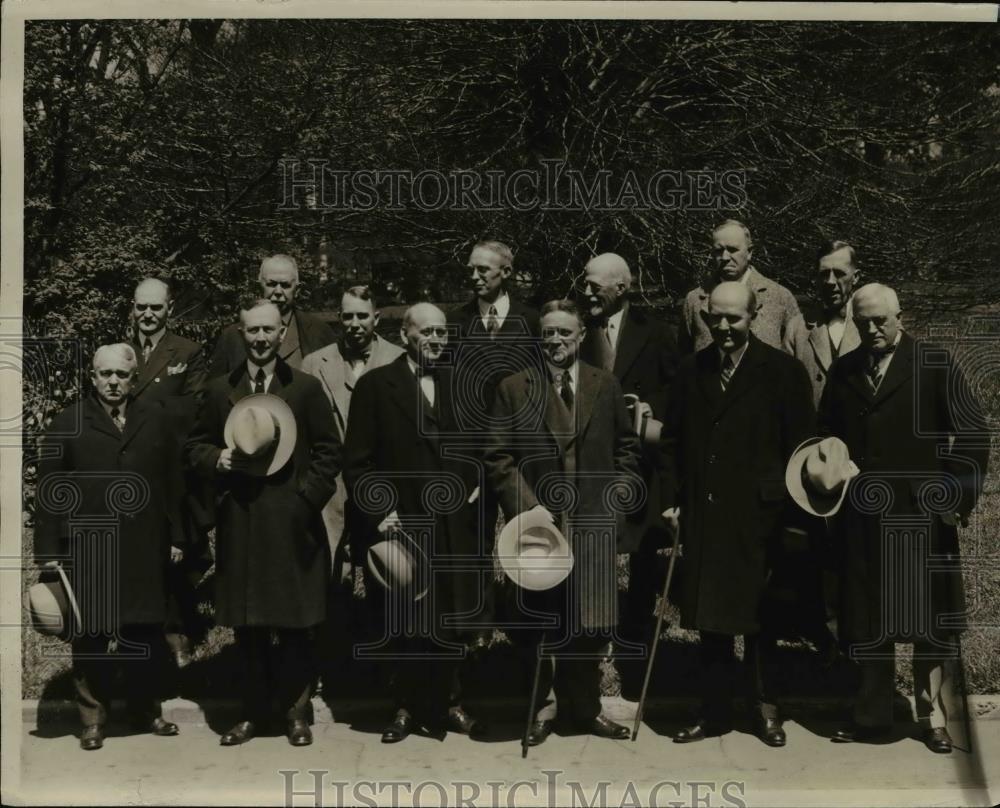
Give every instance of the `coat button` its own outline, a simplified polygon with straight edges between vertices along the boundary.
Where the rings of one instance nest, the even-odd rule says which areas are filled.
[[[712,453],[709,457],[709,463],[714,463],[717,459],[717,455]]]
[[[161,382],[160,381],[160,377],[157,377],[153,380],[157,383]]]

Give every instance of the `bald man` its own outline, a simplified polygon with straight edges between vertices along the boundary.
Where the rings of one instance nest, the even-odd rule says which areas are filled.
[[[102,747],[114,685],[115,667],[121,662],[128,715],[135,727],[162,736],[177,735],[178,726],[162,719],[160,701],[167,654],[163,628],[166,615],[166,572],[172,555],[181,553],[186,538],[180,529],[179,500],[182,487],[179,455],[173,431],[161,403],[137,401],[132,396],[138,358],[130,345],[119,344],[100,347],[92,359],[92,393],[55,416],[42,442],[35,516],[34,551],[36,561],[43,566],[64,565],[81,610],[82,626],[71,638],[74,689],[82,727],[81,748],[92,751]],[[76,492],[75,498],[58,495],[68,489]]]
[[[676,340],[673,330],[649,311],[634,305],[628,298],[634,280],[627,262],[616,253],[602,253],[587,263],[579,290],[581,307],[585,314],[586,332],[580,353],[582,361],[613,373],[618,380],[623,393],[636,397],[633,405],[657,420],[663,420],[678,358]],[[665,526],[660,515],[658,466],[662,458],[655,444],[641,445],[640,470],[647,486],[648,495],[642,507],[628,515],[625,528],[618,536],[618,553],[629,553],[629,586],[621,614],[620,631],[623,637],[638,642],[648,642],[654,625],[653,610],[666,568],[656,550],[667,543]]]
[[[760,615],[765,585],[781,535],[787,498],[784,480],[786,463],[800,442],[813,434],[815,417],[811,388],[805,369],[797,359],[765,344],[751,334],[756,303],[753,290],[738,281],[716,284],[701,317],[713,343],[681,361],[673,399],[664,432],[667,463],[663,501],[678,508],[665,511],[668,520],[679,519],[685,564],[679,600],[682,627],[701,633],[702,705],[697,721],[674,736],[675,743],[688,743],[728,732],[732,726],[732,686],[727,675],[734,659],[734,637],[744,636],[743,681],[754,732],[769,746],[783,746],[786,740],[766,662],[774,643],[763,634]]]
[[[285,254],[276,254],[263,259],[258,275],[261,297],[274,303],[280,311],[284,335],[278,354],[284,363],[298,370],[305,356],[335,342],[336,337],[330,326],[321,318],[301,310],[296,303],[300,280],[297,263],[293,257]],[[213,378],[224,375],[243,365],[246,360],[243,340],[238,323],[229,326],[221,333],[213,352],[208,375]]]
[[[838,742],[870,742],[888,734],[892,727],[895,684],[895,643],[912,643],[916,715],[925,745],[935,753],[949,753],[953,745],[947,727],[950,689],[966,612],[957,527],[967,525],[986,476],[991,437],[978,399],[959,365],[943,347],[915,340],[903,330],[903,318],[896,292],[881,284],[865,284],[854,293],[851,306],[861,345],[834,362],[820,402],[820,429],[843,440],[861,472],[835,525],[840,575],[839,637],[860,665],[862,677],[851,721],[832,738]]]
[[[474,642],[480,626],[467,618],[483,612],[483,571],[492,569],[492,558],[481,553],[478,524],[480,485],[478,447],[463,440],[456,412],[456,395],[453,370],[442,362],[449,332],[443,311],[428,303],[419,303],[406,310],[399,335],[407,353],[389,364],[370,370],[358,379],[351,402],[346,433],[344,478],[349,490],[351,539],[359,542],[364,553],[381,541],[399,539],[408,547],[414,543],[430,561],[429,590],[421,600],[399,603],[399,592],[369,591],[368,597],[385,632],[378,646],[356,649],[356,655],[376,653],[386,660],[396,715],[382,733],[382,743],[397,743],[414,731],[476,733],[476,723],[460,704],[458,667],[467,646]],[[393,625],[391,617],[405,615],[404,625]]]
[[[751,327],[754,337],[771,346],[792,353],[792,335],[799,330],[804,330],[797,301],[790,291],[780,284],[763,275],[752,266],[753,241],[749,228],[739,220],[726,220],[713,230],[708,281],[690,291],[686,296],[683,307],[683,320],[679,343],[683,353],[699,350],[711,344],[713,338],[701,315],[707,310],[709,295],[716,284],[723,282],[740,282],[754,293],[757,309]]]
[[[192,426],[203,391],[207,372],[203,346],[169,330],[169,320],[173,312],[174,303],[169,285],[158,278],[145,278],[138,283],[133,294],[131,344],[138,361],[136,377],[130,394],[137,401],[157,401],[162,403],[173,425],[179,450]],[[179,668],[186,666],[191,660],[189,633],[203,632],[204,622],[197,611],[197,597],[192,583],[212,565],[206,535],[210,523],[208,500],[202,495],[195,480],[189,479],[182,509],[188,540],[188,553],[169,569],[169,616],[167,622],[167,642]]]

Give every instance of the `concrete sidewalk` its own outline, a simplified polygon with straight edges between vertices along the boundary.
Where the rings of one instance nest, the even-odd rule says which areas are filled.
[[[512,714],[510,724],[494,727],[495,741],[479,742],[450,733],[443,741],[414,736],[392,747],[379,743],[384,712],[353,711],[335,719],[318,712],[312,747],[294,749],[281,734],[257,738],[242,747],[223,748],[218,745],[219,719],[185,720],[178,738],[123,734],[125,729],[112,725],[103,751],[86,753],[79,749],[74,725],[25,722],[21,735],[21,784],[4,783],[4,803],[51,804],[289,804],[287,790],[299,792],[295,805],[409,805],[416,799],[424,804],[526,805],[651,805],[760,806],[993,805],[1000,801],[1000,720],[979,719],[972,725],[976,754],[932,755],[904,726],[891,744],[835,746],[828,738],[837,724],[828,718],[787,722],[788,747],[772,750],[744,731],[690,745],[674,745],[668,736],[684,722],[678,717],[651,712],[636,742],[554,735],[522,761],[518,740],[520,717]],[[605,711],[622,721],[634,714],[635,704],[618,699],[606,699]],[[322,789],[317,800],[316,776]]]

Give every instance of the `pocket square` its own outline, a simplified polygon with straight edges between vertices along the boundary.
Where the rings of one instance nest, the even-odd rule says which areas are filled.
[[[167,375],[177,375],[185,372],[187,367],[186,363],[180,363],[175,365],[167,367]]]

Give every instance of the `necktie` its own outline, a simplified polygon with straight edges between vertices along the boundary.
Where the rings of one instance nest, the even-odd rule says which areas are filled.
[[[595,322],[587,329],[586,339],[590,344],[590,354],[594,364],[607,371],[613,371],[615,357],[615,353],[611,344],[607,321]]]
[[[724,393],[735,371],[735,366],[732,357],[727,354],[722,362],[720,380],[721,388]]]
[[[498,319],[498,312],[495,306],[491,305],[489,308],[486,323],[486,330],[492,340],[494,338],[499,328]]]
[[[144,341],[143,348],[143,356],[144,362],[147,361],[153,349],[152,340],[147,336]]]
[[[259,368],[255,376],[253,393],[265,393],[265,384],[266,376],[263,368]]]
[[[867,374],[869,383],[872,388],[873,392],[877,391],[883,376],[880,366],[882,357],[879,355],[873,355],[871,359],[871,363]]]
[[[124,430],[125,421],[119,408],[115,407],[110,410],[111,417],[116,427],[120,432]]]
[[[571,379],[569,372],[565,371],[558,376],[557,385],[559,392],[561,398],[568,410],[572,411],[574,403],[574,396],[572,388]]]

